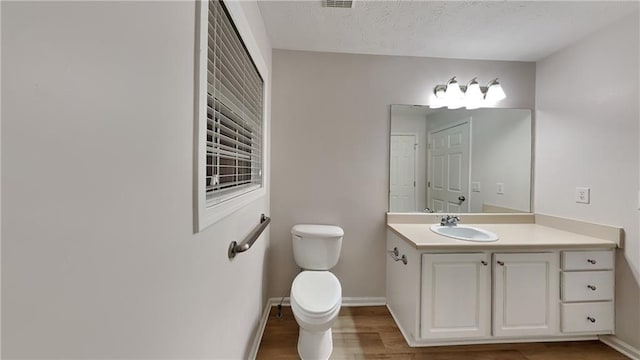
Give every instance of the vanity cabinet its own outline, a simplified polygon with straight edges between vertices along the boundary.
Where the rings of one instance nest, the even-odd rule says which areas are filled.
[[[420,337],[434,339],[459,338],[476,338],[490,336],[490,277],[489,260],[486,253],[444,253],[440,254],[422,254],[421,313],[421,326]]]
[[[422,254],[421,300],[420,321],[420,337],[424,339],[469,339],[493,336],[506,337],[538,336],[553,335],[558,331],[558,282],[559,256],[557,252],[534,253],[428,253]]]
[[[419,248],[393,231],[387,231],[387,250],[397,248],[398,254],[390,252],[387,258],[387,305],[409,346],[428,346],[528,341],[591,340],[597,335],[614,333],[614,252],[612,248],[595,248],[583,249],[553,247],[479,246],[438,246]],[[409,230],[424,231],[417,227],[406,227]],[[557,236],[567,236],[562,232]],[[402,261],[402,254],[407,262]]]
[[[612,333],[614,329],[614,275],[613,271],[614,265],[613,251],[604,250],[602,251],[566,251],[562,252],[561,321],[561,332],[566,333]]]
[[[555,252],[545,252],[541,253],[493,253],[493,286],[494,290],[493,303],[493,335],[503,337],[515,337],[553,335],[558,332],[558,292],[559,254]]]

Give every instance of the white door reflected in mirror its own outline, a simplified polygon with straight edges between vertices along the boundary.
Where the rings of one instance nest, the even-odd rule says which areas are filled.
[[[390,165],[391,169],[390,174],[390,206],[400,212],[413,212],[417,211],[416,172],[416,151],[418,146],[417,139],[417,134],[391,134],[390,159]]]
[[[427,207],[436,212],[458,213],[469,212],[469,204],[465,201],[468,196],[469,184],[468,180],[470,167],[469,157],[470,117],[459,123],[448,124],[445,128],[437,129],[428,133],[429,144],[428,149],[428,165]]]

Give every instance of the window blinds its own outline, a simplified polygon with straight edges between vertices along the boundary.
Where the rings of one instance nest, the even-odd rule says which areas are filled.
[[[221,1],[210,0],[208,6],[207,97],[206,168],[206,199],[207,207],[213,206],[230,199],[261,187],[262,183],[263,81],[225,7]]]

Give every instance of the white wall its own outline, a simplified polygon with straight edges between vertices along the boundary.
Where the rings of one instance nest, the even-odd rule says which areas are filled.
[[[471,193],[473,207],[471,212],[482,212],[482,204],[488,204],[523,212],[531,212],[531,192],[532,134],[531,113],[525,110],[513,109],[506,109],[498,112],[479,109],[473,116],[473,149],[471,181],[481,182],[481,191],[477,193]],[[504,194],[497,194],[497,183],[503,183]]]
[[[258,241],[252,249],[230,262],[226,255],[229,242],[243,238],[258,221],[259,213],[269,213],[269,198],[263,198],[194,236],[193,231],[194,84],[195,2],[2,2],[2,332],[3,358],[246,358],[265,302],[267,235]],[[270,50],[256,3],[233,4],[230,8],[243,33],[251,26],[265,62],[270,65]]]
[[[636,13],[542,60],[537,63],[536,92],[535,210],[539,213],[554,215],[624,227],[625,233],[625,249],[618,251],[616,270],[616,336],[640,349],[640,294],[638,283],[640,260],[638,197],[639,181],[639,61],[638,50],[639,35],[638,14]],[[579,186],[591,187],[591,203],[587,205],[574,203],[575,189]]]
[[[272,208],[271,247],[269,252],[270,296],[288,296],[291,282],[299,270],[293,259],[290,230],[296,223],[327,223],[342,226],[345,232],[341,259],[334,270],[342,284],[344,297],[379,297],[385,295],[385,216],[388,206],[388,180],[390,104],[426,104],[436,84],[444,83],[454,74],[463,82],[476,76],[487,81],[498,76],[509,97],[500,103],[501,107],[534,109],[535,64],[520,62],[479,61],[325,53],[273,50],[272,152]]]

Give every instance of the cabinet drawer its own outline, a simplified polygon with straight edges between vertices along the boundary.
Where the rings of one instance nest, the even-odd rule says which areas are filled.
[[[613,302],[599,302],[595,303],[583,303],[561,304],[562,311],[561,318],[561,328],[562,332],[583,332],[608,333],[613,331],[614,321],[614,311]]]
[[[604,251],[566,251],[562,253],[562,266],[563,270],[602,270],[613,269],[613,251],[602,250]]]
[[[613,296],[614,280],[613,271],[585,271],[581,272],[562,272],[562,301],[588,301],[613,300]]]

